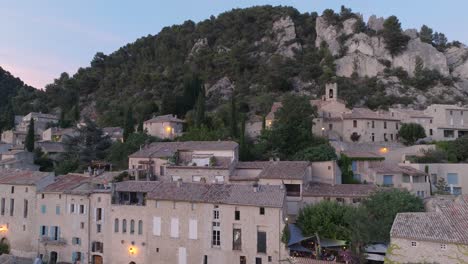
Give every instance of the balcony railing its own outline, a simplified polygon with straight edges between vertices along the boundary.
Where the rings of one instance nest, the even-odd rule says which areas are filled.
[[[67,244],[65,239],[60,237],[61,238],[54,238],[46,236],[41,236],[40,238],[40,242],[45,244],[54,245],[65,245]]]

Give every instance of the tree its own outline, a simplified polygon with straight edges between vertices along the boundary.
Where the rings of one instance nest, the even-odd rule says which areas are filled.
[[[347,205],[343,205],[336,202],[328,201],[324,200],[316,204],[304,206],[297,216],[297,223],[305,236],[311,236],[317,233],[320,237],[324,238],[346,240],[350,240],[350,229],[349,224],[345,221],[345,217],[352,208]]]
[[[410,39],[410,37],[404,34],[401,28],[401,24],[396,16],[390,16],[384,21],[382,33],[387,50],[389,50],[390,54],[394,56],[400,53],[405,50]]]
[[[124,127],[123,136],[123,140],[126,141],[131,134],[135,132],[135,127],[133,115],[133,111],[131,106],[129,106],[125,114]]]
[[[50,172],[54,170],[54,165],[53,161],[49,158],[47,154],[44,153],[41,149],[42,148],[36,148],[34,151],[34,164],[38,165],[39,166],[39,170],[42,171]]]
[[[401,126],[398,133],[399,137],[402,139],[405,144],[409,145],[413,145],[418,139],[425,138],[426,134],[424,129],[420,124],[414,123],[405,123],[401,125]]]
[[[435,148],[437,149],[428,149],[426,150],[422,149],[421,151],[422,155],[421,156],[417,156],[414,158],[414,162],[417,163],[444,163],[448,162],[448,156],[446,152],[444,150]]]
[[[445,34],[437,32],[435,32],[434,35],[433,40],[433,44],[439,51],[443,51],[445,50],[447,46],[448,40],[445,35]]]
[[[34,119],[32,118],[31,117],[25,141],[25,147],[27,151],[32,152],[34,151],[35,146],[35,134]]]
[[[237,110],[235,97],[234,92],[231,97],[230,112],[230,129],[231,137],[235,138],[238,136],[237,117]]]
[[[195,111],[195,126],[199,128],[200,127],[204,124],[206,120],[205,111],[205,95],[203,90],[201,93],[199,93],[196,105]]]
[[[311,106],[309,101],[306,97],[290,94],[285,96],[282,102],[282,107],[276,111],[274,121],[271,129],[265,138],[272,149],[272,151],[278,153],[282,159],[289,159],[297,152],[309,146],[313,139],[312,132],[312,119],[315,115],[315,111]]]
[[[390,230],[397,213],[408,212],[424,212],[424,205],[422,199],[412,194],[405,190],[395,189],[391,189],[389,190],[383,190],[375,192],[365,200],[364,200],[362,204],[368,212],[369,225],[372,241],[377,242],[388,242],[390,238]]]
[[[453,147],[453,151],[456,157],[459,162],[463,162],[467,161],[468,157],[468,135],[467,135],[460,137],[455,140],[452,146]]]
[[[298,152],[294,155],[294,160],[305,160],[313,162],[318,161],[325,161],[336,160],[337,158],[335,151],[335,149],[328,144],[321,144],[321,145],[309,147],[302,150]]]
[[[338,161],[338,166],[339,166],[342,173],[342,180],[343,184],[350,184],[359,183],[361,182],[357,182],[354,178],[354,173],[352,169],[352,160],[347,156],[343,154],[340,154],[340,158]]]
[[[434,194],[445,195],[450,194],[447,190],[449,187],[447,183],[444,178],[440,177],[437,180],[436,184],[435,182],[435,190]]]
[[[249,149],[246,141],[245,134],[246,117],[245,114],[243,114],[241,120],[241,128],[239,140],[239,159],[243,161],[246,160],[248,160],[249,156]]]
[[[431,44],[433,43],[433,30],[429,27],[425,25],[423,25],[420,30],[419,36],[421,40],[421,41],[426,43]]]

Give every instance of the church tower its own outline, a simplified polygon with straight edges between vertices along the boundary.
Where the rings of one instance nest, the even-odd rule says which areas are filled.
[[[338,92],[337,83],[327,83],[325,86],[325,96],[324,100],[327,101],[337,101],[338,96]]]

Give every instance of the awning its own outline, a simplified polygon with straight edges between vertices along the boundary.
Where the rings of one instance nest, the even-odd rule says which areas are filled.
[[[378,253],[385,254],[387,251],[387,245],[378,243],[380,244],[372,244],[365,246],[364,251],[368,253]]]
[[[294,251],[310,253],[313,253],[313,251],[302,246],[303,245],[297,244],[293,244],[295,245],[288,246],[289,250]]]
[[[324,248],[333,247],[340,247],[345,246],[347,245],[346,241],[342,240],[329,239],[325,238],[320,238],[320,246]]]
[[[289,231],[290,235],[288,245],[289,248],[292,245],[297,244],[303,241],[311,238],[315,236],[304,237],[302,231],[294,224],[288,224]]]
[[[385,259],[383,255],[375,254],[367,254],[366,257],[367,260],[379,261],[383,261],[381,262],[385,261]]]

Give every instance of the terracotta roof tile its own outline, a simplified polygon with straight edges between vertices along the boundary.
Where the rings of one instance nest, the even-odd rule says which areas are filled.
[[[49,177],[54,174],[48,172],[44,172],[24,170],[6,169],[0,169],[0,184],[21,185],[35,185],[37,184],[47,177]]]
[[[168,115],[157,116],[149,120],[147,120],[143,123],[153,123],[166,122],[170,122],[185,123],[185,121],[180,119],[173,115],[170,114]]]
[[[376,186],[371,184],[341,184],[333,185],[318,183],[311,183],[305,187],[303,191],[303,196],[316,197],[366,197],[379,189],[380,188]]]
[[[81,174],[66,174],[68,175],[64,175],[58,176],[56,177],[54,183],[50,184],[44,188],[41,192],[69,192],[83,184],[88,183],[90,182],[91,178],[83,175]]]

